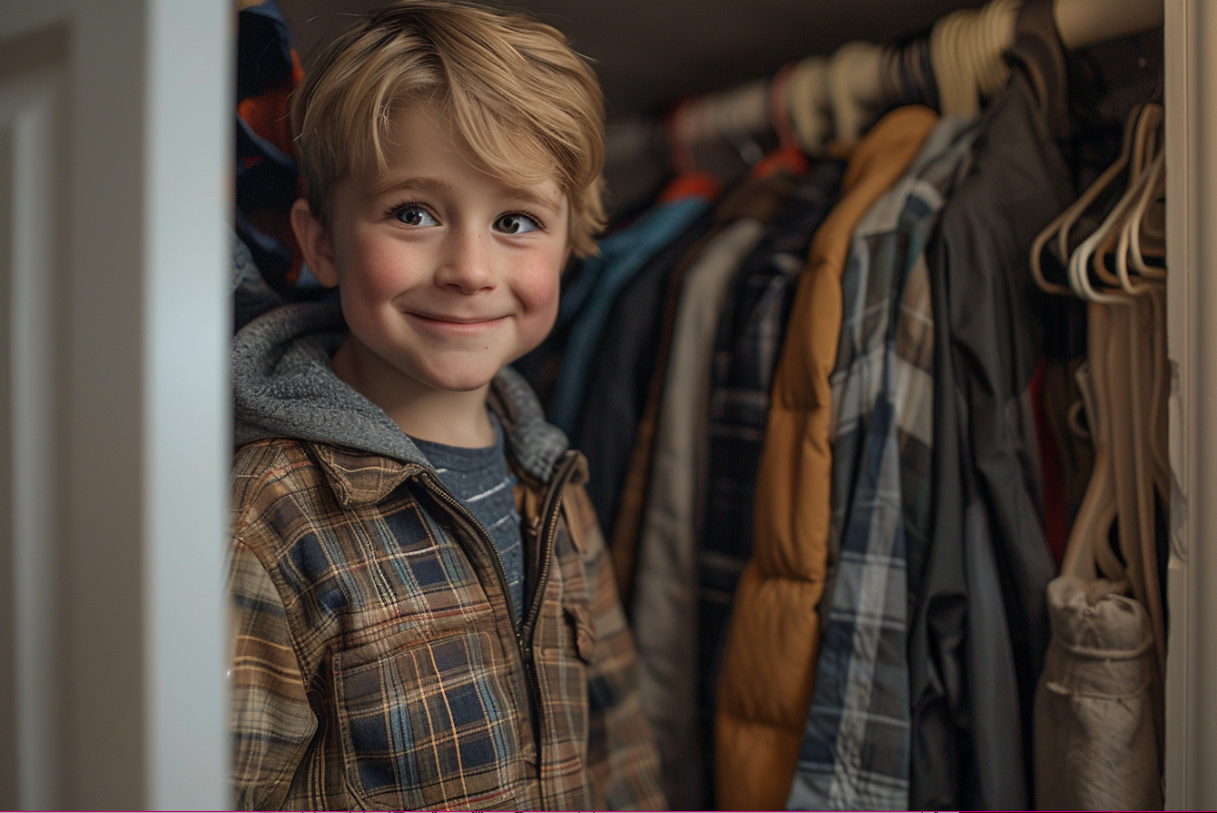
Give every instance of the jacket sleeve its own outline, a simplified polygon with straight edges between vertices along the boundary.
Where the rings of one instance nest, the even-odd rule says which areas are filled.
[[[667,806],[659,782],[659,761],[648,722],[644,716],[638,685],[634,642],[619,600],[616,583],[608,553],[590,499],[581,485],[567,488],[564,505],[571,532],[582,555],[591,593],[590,602],[595,634],[595,644],[588,672],[589,721],[588,766],[595,788],[609,810],[664,810]]]
[[[231,666],[229,673],[231,697],[232,766],[236,809],[261,810],[281,808],[296,772],[318,727],[307,696],[306,685],[292,644],[282,597],[262,563],[243,543],[235,539],[230,554],[229,578]]]

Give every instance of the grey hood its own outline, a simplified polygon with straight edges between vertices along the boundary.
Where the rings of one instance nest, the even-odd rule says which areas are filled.
[[[420,450],[385,412],[336,376],[329,361],[348,333],[338,304],[312,303],[281,306],[256,318],[238,332],[233,341],[232,356],[235,442],[237,446],[268,438],[288,438],[343,446],[411,463],[431,466]],[[511,452],[528,474],[547,482],[559,457],[568,449],[568,440],[560,430],[545,421],[539,401],[523,378],[511,368],[504,368],[492,382],[489,404],[502,422]]]

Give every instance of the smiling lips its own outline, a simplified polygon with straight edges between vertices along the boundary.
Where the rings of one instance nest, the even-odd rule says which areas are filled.
[[[480,335],[493,329],[509,317],[504,316],[483,318],[479,317],[453,317],[445,315],[428,315],[410,311],[407,315],[411,317],[415,324],[429,332],[459,336],[473,336]]]

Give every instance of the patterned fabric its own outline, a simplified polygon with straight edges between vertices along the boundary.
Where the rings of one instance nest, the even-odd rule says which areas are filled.
[[[665,388],[672,340],[685,280],[702,261],[703,255],[714,248],[724,230],[743,217],[766,224],[780,211],[797,181],[789,173],[780,172],[764,177],[748,175],[712,208],[713,224],[703,236],[672,269],[669,276],[657,344],[657,356],[648,386],[622,486],[610,545],[619,586],[624,602],[629,606],[632,602],[638,547],[650,483],[661,404]]]
[[[519,624],[524,598],[524,559],[519,515],[515,507],[514,488],[518,480],[508,469],[502,427],[491,411],[491,420],[496,436],[495,445],[483,448],[464,448],[412,438],[415,444],[433,466],[444,484],[478,520],[491,538],[501,559],[507,581],[514,621]]]
[[[907,174],[873,206],[855,228],[842,284],[843,320],[836,367],[831,377],[833,417],[832,538],[840,540],[840,559],[833,588],[825,594],[826,620],[814,691],[789,803],[791,809],[907,809],[910,751],[907,645],[908,609],[906,574],[908,545],[925,543],[929,522],[933,403],[933,317],[924,251],[947,194],[965,172],[975,134],[958,120],[944,120],[936,127]]]
[[[548,483],[530,476],[511,451],[531,597],[518,638],[508,611],[503,577],[486,539],[430,468],[320,442],[268,438],[239,448],[234,463],[230,590],[233,630],[233,767],[237,806],[254,809],[661,809],[665,804],[657,782],[657,760],[637,694],[633,643],[617,595],[607,553],[584,489],[585,463],[577,452],[562,454]],[[515,437],[508,410],[499,409],[511,439]]]
[[[842,195],[813,237],[806,267],[799,279],[775,373],[756,490],[752,553],[738,583],[720,681],[715,732],[715,802],[724,809],[762,810],[784,808],[789,795],[812,693],[821,634],[819,608],[824,586],[830,516],[831,448],[829,441],[831,402],[830,374],[835,366],[842,314],[840,281],[854,228],[874,203],[904,175],[939,118],[926,107],[906,106],[886,114],[853,149],[842,182]]]
[[[718,680],[733,596],[741,572],[751,550],[754,492],[768,410],[772,377],[796,283],[805,266],[810,240],[836,198],[844,166],[839,161],[823,161],[801,180],[786,208],[773,220],[761,242],[743,263],[727,295],[715,335],[709,399],[708,472],[704,529],[697,556],[699,592],[698,621],[698,703],[705,765],[713,765],[713,722]]]

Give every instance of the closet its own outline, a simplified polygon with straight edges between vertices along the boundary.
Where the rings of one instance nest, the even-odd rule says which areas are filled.
[[[0,806],[15,808],[223,809],[226,797],[221,578],[227,448],[226,343],[231,330],[226,233],[197,225],[228,223],[231,114],[231,2],[102,3],[89,0],[4,1],[0,6],[0,296],[7,314],[0,318],[0,519],[0,591],[11,597],[0,614],[0,716]],[[1169,392],[1170,536],[1164,766],[1167,808],[1217,807],[1215,674],[1217,609],[1217,560],[1205,547],[1217,528],[1217,329],[1208,315],[1217,310],[1217,161],[1217,12],[1203,0],[1163,0],[1164,140],[1170,270],[1165,296]],[[915,34],[954,9],[979,2],[691,4],[537,3],[532,4],[602,64],[610,92],[613,139],[636,139],[624,122],[634,112],[656,112],[685,94],[708,94],[770,76],[785,62],[832,53],[849,40],[880,42]],[[303,51],[353,3],[282,1]],[[1091,2],[1101,22],[1124,22],[1134,2]],[[615,28],[625,35],[598,51],[595,30]],[[636,190],[616,189],[621,206],[655,179],[640,176]],[[703,22],[719,20],[717,39],[700,40]],[[742,142],[718,147],[730,159],[752,149]]]
[[[1156,2],[1110,4],[1060,0],[1049,11],[1051,36],[1027,35],[1019,2],[991,2],[971,15],[923,4],[892,30],[863,15],[842,15],[837,40],[828,40],[813,12],[786,7],[746,14],[724,3],[720,39],[702,42],[704,64],[718,48],[738,58],[649,95],[611,58],[618,53],[611,26],[630,19],[638,41],[664,27],[657,18],[653,27],[639,24],[614,8],[618,21],[597,20],[595,11],[541,3],[532,6],[553,23],[569,25],[577,47],[599,47],[610,110],[608,147],[609,200],[617,223],[603,243],[603,256],[571,269],[552,347],[520,362],[548,405],[551,417],[588,453],[593,473],[590,489],[611,539],[622,595],[635,617],[645,697],[667,765],[669,795],[678,806],[780,807],[788,801],[783,787],[765,788],[765,774],[776,774],[778,784],[788,782],[792,762],[798,762],[788,803],[813,807],[1027,807],[1034,791],[1018,778],[1033,760],[1051,758],[1032,752],[1032,705],[1045,652],[1050,651],[1045,589],[1064,556],[1067,572],[1104,575],[1133,593],[1148,612],[1153,665],[1148,674],[1162,675],[1166,649],[1165,593],[1168,540],[1165,518],[1173,495],[1166,450],[1165,287],[1159,277],[1144,286],[1130,281],[1125,258],[1141,229],[1118,215],[1124,211],[1145,212],[1150,199],[1163,194],[1165,167],[1160,40],[1155,33],[1128,47],[1086,58],[1096,75],[1080,79],[1046,57],[1057,36],[1073,51],[1159,27],[1165,9]],[[1142,317],[1139,338],[1128,339],[1129,329],[1091,328],[1090,347],[1118,345],[1102,362],[1092,354],[1088,367],[1097,395],[1088,400],[1078,434],[1091,433],[1096,485],[1066,483],[1041,456],[1060,457],[1030,403],[1053,370],[1031,382],[1042,337],[1023,340],[1012,326],[1050,321],[1032,311],[1054,307],[1026,291],[1002,294],[990,304],[986,285],[1031,288],[1019,258],[1002,254],[1009,243],[1026,244],[1046,225],[1033,218],[1008,230],[1000,218],[1021,216],[1017,207],[994,206],[969,187],[973,207],[992,212],[965,226],[967,218],[949,207],[957,173],[968,174],[968,146],[947,147],[972,136],[933,129],[930,122],[890,124],[892,136],[880,136],[880,115],[902,103],[921,103],[973,121],[1013,79],[999,55],[1015,44],[1017,26],[1022,59],[1037,64],[1021,79],[1043,110],[1044,124],[1058,141],[1070,140],[1070,164],[1022,162],[1021,152],[1039,151],[1032,128],[1004,148],[1008,166],[986,167],[990,196],[1023,196],[1037,215],[1062,209],[1092,183],[1102,203],[1070,217],[1058,240],[1045,233],[1038,244],[1069,258],[1071,222],[1086,216],[1114,222],[1110,248],[1094,252],[1104,224],[1067,265],[1109,256],[1123,286],[1108,293],[1088,286],[1090,271],[1071,272],[1071,287],[1044,279],[1044,288],[1093,303],[1090,322],[1103,325],[1130,310],[1115,304],[1153,289],[1153,328]],[[827,222],[826,199],[854,209],[853,224],[907,171],[933,188],[909,193],[949,201],[943,227],[952,237],[928,248],[928,263],[935,253],[980,251],[962,262],[1016,264],[1019,282],[1001,281],[974,284],[966,273],[932,285],[957,291],[952,295],[933,293],[935,331],[956,349],[919,369],[892,357],[884,367],[900,386],[928,388],[934,366],[964,380],[956,389],[934,387],[936,406],[930,400],[922,417],[897,416],[901,485],[861,463],[851,470],[841,459],[871,459],[885,442],[875,434],[867,360],[847,361],[846,334],[889,306],[845,291],[846,322],[837,356],[835,329],[822,327],[826,299],[812,317],[784,325],[785,312],[803,305]],[[764,404],[774,374],[772,411],[785,399],[809,398],[797,388],[784,390],[793,369],[835,369],[824,385],[831,385],[831,418],[827,406],[807,408],[808,416],[744,416],[743,400]],[[955,589],[934,580],[953,578],[969,584],[963,623],[974,664],[929,662],[946,657],[935,602],[950,601]],[[911,724],[914,740],[932,728],[940,739],[951,715],[974,717],[953,735],[989,744],[958,760],[948,754],[954,746],[914,742],[912,790],[897,763],[910,758],[908,745],[897,746]],[[739,179],[776,171],[767,163],[778,148],[813,156],[815,180],[770,183],[761,192]],[[858,152],[904,156],[873,192],[839,191],[842,172],[866,160]],[[661,88],[696,59],[685,40],[643,60],[651,85]],[[884,671],[898,667],[864,651],[908,648],[908,657],[931,675],[900,687]],[[770,271],[747,266],[787,215],[800,223]],[[958,480],[939,472],[953,465],[933,443],[964,444],[961,460],[977,454],[976,470]],[[1161,677],[1153,678],[1150,763],[1157,763],[1164,728]],[[981,307],[990,332],[953,322],[949,331],[938,308]],[[748,603],[771,602],[778,586],[758,581],[762,571],[785,590],[810,590],[785,610],[755,610]],[[800,559],[808,549],[798,547],[826,533],[826,560],[781,571],[776,560]],[[896,230],[893,243],[875,245],[876,258],[899,249],[902,240],[937,240],[936,214],[925,221],[926,234]],[[819,35],[805,38],[806,52],[782,55],[799,12]],[[815,690],[791,688],[805,680],[765,661],[810,662]],[[1069,531],[1075,516],[1095,539],[1118,527],[1120,545],[1075,541]],[[1128,382],[1115,355],[1142,351],[1141,378]],[[766,67],[735,75],[750,42],[770,60]],[[814,239],[810,263],[802,281],[776,269],[804,256]],[[1113,209],[1102,188],[1117,174],[1129,200]],[[1084,306],[1060,304],[1057,322],[1086,323]],[[1109,384],[1129,394],[1148,395],[1112,412]],[[1160,264],[1166,235],[1160,207],[1152,239]],[[919,145],[946,139],[935,147],[942,158],[915,163]],[[969,229],[1002,232],[987,249],[968,236]],[[957,774],[976,774],[974,790],[943,794],[927,789],[971,784]],[[686,183],[709,175],[729,191],[719,194]],[[801,716],[778,725],[787,705],[805,709],[810,702],[804,734]],[[817,463],[797,449],[829,443],[833,449]],[[784,31],[765,40],[755,30],[783,17]],[[986,697],[941,710],[955,691]],[[1155,481],[1134,500],[1128,474]],[[706,33],[699,18],[685,18],[687,40]],[[1103,137],[1086,126],[1119,130],[1127,119],[1128,137]],[[792,495],[772,499],[770,491],[782,491],[792,477],[804,485]],[[713,774],[731,776],[718,786],[719,799],[705,795]],[[308,21],[303,4],[285,4],[288,17]],[[1054,379],[1068,388],[1080,357]],[[746,336],[724,340],[724,324],[732,320]],[[769,303],[747,302],[752,287],[764,287]],[[841,748],[869,753],[891,749],[891,756],[842,756]],[[1137,798],[1135,807],[1162,803],[1157,791]],[[1109,94],[1086,111],[1077,96]],[[849,262],[868,247],[854,233]],[[1047,339],[1051,344],[1086,338],[1070,337],[1068,328]],[[772,639],[765,647],[732,652],[743,643]],[[627,320],[653,326],[640,332],[617,327]],[[1002,346],[1011,358],[976,360]],[[1041,476],[1058,478],[1024,489],[1021,481]],[[963,669],[962,688],[949,685],[952,669]],[[882,353],[882,343],[853,350],[860,355]],[[988,132],[977,137],[996,145],[1006,133]],[[757,537],[749,542],[754,488]],[[754,681],[761,687],[733,687],[718,680]],[[968,402],[941,418],[955,395]],[[913,707],[913,720],[890,711],[900,705]],[[962,558],[970,562],[955,576],[943,576]],[[870,538],[903,523],[893,539]],[[958,497],[928,495],[925,490],[958,490]],[[1000,127],[1019,129],[1018,116],[1003,118]],[[667,294],[655,290],[669,265]],[[807,431],[808,425],[827,419],[831,428]],[[919,129],[913,143],[894,132]],[[777,309],[757,323],[755,308]],[[869,562],[880,558],[894,562],[886,571]],[[1133,264],[1154,277],[1140,254]],[[767,436],[761,443],[740,440],[748,434]],[[992,553],[971,538],[992,539]],[[884,501],[905,502],[890,515]],[[805,351],[790,350],[814,333]],[[1060,805],[1086,800],[1051,796]],[[1070,395],[1079,416],[1083,395]],[[906,395],[893,389],[891,409]],[[759,365],[737,369],[741,356]],[[680,13],[676,8],[654,13],[658,18]],[[1061,759],[1078,749],[1061,745]],[[775,431],[793,448],[782,450]],[[801,199],[801,214],[788,214]]]

